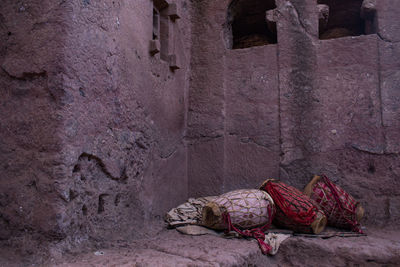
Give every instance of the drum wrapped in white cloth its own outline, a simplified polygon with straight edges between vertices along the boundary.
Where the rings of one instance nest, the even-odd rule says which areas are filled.
[[[227,221],[224,217],[224,214],[229,214],[232,225],[241,229],[248,229],[260,226],[269,225],[275,212],[274,203],[271,197],[265,191],[254,189],[243,189],[229,192],[219,196],[211,202],[207,203],[202,210],[202,224],[210,228],[221,230],[228,229]]]

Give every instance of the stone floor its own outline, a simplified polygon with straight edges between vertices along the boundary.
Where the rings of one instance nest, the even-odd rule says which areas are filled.
[[[202,236],[191,236],[183,235],[174,230],[164,230],[152,239],[139,240],[134,242],[113,244],[106,249],[98,249],[81,254],[71,255],[64,255],[57,259],[51,258],[44,264],[39,264],[28,260],[22,261],[12,253],[4,254],[0,260],[0,266],[51,266],[68,267],[101,266],[400,266],[400,231],[378,230],[367,229],[369,236],[355,237],[333,237],[328,239],[304,237],[291,237],[282,244],[277,255],[273,256],[262,255],[255,240],[233,239],[227,239],[217,236],[208,235]]]

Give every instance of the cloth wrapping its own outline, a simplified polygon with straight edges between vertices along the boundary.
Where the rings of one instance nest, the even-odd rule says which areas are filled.
[[[189,198],[188,201],[169,211],[166,215],[165,219],[169,227],[175,227],[183,225],[201,225],[202,211],[203,207],[209,202],[211,202],[217,198],[216,196],[209,196],[207,197],[193,198]]]
[[[318,234],[323,231],[327,222],[326,216],[323,211],[319,209],[315,202],[297,189],[280,181],[272,179],[269,179],[261,185],[260,189],[264,190],[270,194],[274,201],[276,206],[276,211],[274,221],[274,225],[290,229],[296,232],[305,233],[313,233]]]
[[[253,229],[257,227],[264,231],[268,229],[271,224],[274,213],[274,202],[268,193],[261,190],[253,189],[241,189],[237,190],[231,191],[221,195],[211,202],[206,204],[202,212],[203,225],[210,228],[218,230],[225,230],[231,227],[237,227],[241,229]],[[229,216],[232,224],[230,227],[225,217],[225,216]]]
[[[291,234],[270,233],[269,233],[265,236],[265,238],[264,242],[269,244],[272,248],[270,252],[269,251],[269,255],[273,255],[277,254],[278,251],[280,246],[284,241],[290,237],[291,237]]]
[[[186,225],[184,226],[180,226],[176,228],[177,231],[183,234],[196,236],[201,235],[207,235],[224,236],[223,232],[218,232],[202,226],[192,225]],[[287,239],[293,235],[289,234],[273,233],[269,233],[265,235],[265,237],[264,242],[269,245],[272,249],[268,253],[269,255],[273,255],[277,254],[278,251],[281,244]],[[234,231],[233,236],[239,236]]]
[[[275,210],[273,201],[269,194],[261,190],[253,189],[241,189],[228,192],[219,196],[218,198],[204,206],[202,213],[202,221],[204,226],[214,229],[221,230],[225,230],[225,232],[236,231],[240,236],[253,238],[257,240],[263,254],[268,254],[272,248],[266,243],[264,242],[265,236],[265,231],[268,230],[271,225]]]
[[[334,184],[326,175],[315,175],[314,177],[306,187],[304,193],[319,204],[319,205],[326,215],[328,219],[328,224],[335,227],[346,229],[350,229],[355,232],[362,233],[359,223],[364,214],[364,210],[359,202],[357,201],[348,193],[338,185]]]
[[[220,236],[221,234],[216,231],[202,226],[196,225],[183,225],[185,226],[180,226],[175,229],[182,234],[195,236],[202,235],[211,235]]]
[[[216,196],[208,196],[210,197],[192,198],[188,199],[188,201],[182,204],[177,207],[172,209],[166,214],[165,219],[169,227],[176,228],[177,231],[183,234],[195,236],[200,235],[207,235],[205,234],[220,236],[226,236],[224,232],[220,232],[201,226],[202,222],[201,216],[203,207],[209,202],[211,202],[217,198]],[[278,251],[279,247],[285,240],[291,236],[291,234],[268,233],[265,236],[264,242],[271,246],[272,248],[269,253],[269,255],[275,255]],[[232,232],[233,236],[238,236],[236,232]]]

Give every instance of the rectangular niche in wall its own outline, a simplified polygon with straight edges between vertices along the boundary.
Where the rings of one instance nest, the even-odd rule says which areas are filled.
[[[267,23],[266,16],[266,12],[276,8],[275,1],[273,0],[233,0],[228,9],[227,27],[228,27],[227,31],[229,35],[227,38],[229,48],[236,49],[273,44],[277,44],[277,38],[276,23],[272,22]]]
[[[154,6],[153,11],[153,40],[159,40],[160,36],[160,15],[158,9],[157,10]]]
[[[320,13],[319,30],[319,37],[324,40],[349,36],[356,36],[376,33],[375,0],[318,0]]]
[[[153,55],[160,53],[160,58],[165,61],[168,59],[169,51],[169,29],[170,31],[169,19],[167,15],[168,2],[161,0],[154,0],[153,5],[153,29],[152,40],[150,49],[150,53]]]
[[[178,7],[175,3],[171,3],[166,0],[153,0],[153,30],[152,39],[150,43],[150,54],[153,56],[160,53],[160,59],[168,62],[172,70],[179,69],[178,57],[174,53],[174,33],[175,21],[180,18],[179,13]]]

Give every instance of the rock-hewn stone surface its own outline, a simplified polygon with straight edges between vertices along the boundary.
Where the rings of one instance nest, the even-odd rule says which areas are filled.
[[[279,98],[277,89],[278,83],[278,78],[275,74],[278,67],[276,50],[276,45],[271,45],[250,49],[230,50],[226,53],[224,78],[225,104],[224,108],[225,118],[225,129],[224,133],[225,143],[224,184],[224,192],[240,188],[256,188],[260,184],[262,177],[277,177],[279,173],[279,112],[278,108]]]
[[[205,1],[199,2],[193,19],[192,40],[202,40],[197,50],[193,50],[191,75],[197,77],[191,81],[188,132],[191,136],[188,153],[189,192],[193,195],[206,195],[243,187],[251,187],[269,176],[277,177],[299,188],[303,188],[315,173],[325,173],[361,201],[367,210],[365,223],[392,226],[399,220],[399,214],[394,207],[399,206],[398,195],[393,188],[399,188],[398,161],[399,156],[398,89],[399,51],[397,41],[399,31],[393,15],[400,9],[400,4],[389,1],[378,2],[376,17],[377,34],[321,40],[318,35],[318,9],[313,1],[276,1],[277,15],[278,44],[243,49],[229,50],[231,39],[230,22],[219,21],[230,3]],[[355,7],[347,13],[337,13],[338,17],[353,14]],[[256,78],[258,74],[268,77],[267,82]],[[280,144],[279,153],[274,152],[278,139]],[[199,20],[205,18],[214,28]],[[190,123],[195,116],[197,123]],[[205,110],[211,113],[204,117]],[[257,88],[263,88],[258,95]],[[227,48],[220,47],[224,42]],[[221,65],[226,69],[223,74]]]
[[[52,1],[2,1],[0,8],[0,93],[1,100],[0,111],[1,116],[0,131],[0,239],[7,239],[16,235],[20,232],[25,233],[34,230],[51,237],[60,237],[61,228],[57,223],[57,203],[61,202],[55,189],[55,182],[59,176],[63,163],[61,152],[63,148],[61,140],[63,119],[60,111],[64,103],[61,96],[63,90],[61,73],[64,67],[60,61],[63,44],[65,40],[65,33],[66,23],[64,13],[65,3],[56,3]]]
[[[362,237],[350,237],[346,238],[336,237],[327,239],[291,237],[282,243],[276,256],[267,256],[262,254],[255,240],[230,239],[214,236],[188,236],[182,235],[174,231],[163,232],[151,239],[139,240],[132,243],[120,242],[111,247],[98,247],[82,253],[51,258],[46,262],[41,262],[36,259],[21,259],[11,252],[0,259],[0,264],[12,267],[38,265],[45,266],[76,267],[93,266],[312,266],[316,265],[333,266],[397,266],[400,259],[400,245],[398,232],[375,232],[372,236]]]
[[[126,1],[105,1],[75,0],[71,1],[5,0],[0,5],[0,178],[0,239],[10,243],[18,239],[24,241],[28,255],[40,241],[37,237],[60,241],[52,253],[74,248],[68,244],[106,243],[122,239],[134,239],[158,231],[151,221],[160,220],[163,213],[191,196],[213,195],[240,188],[254,188],[266,178],[279,178],[299,188],[304,187],[313,174],[323,172],[361,201],[366,210],[365,224],[396,228],[400,218],[399,165],[400,141],[400,64],[400,30],[398,17],[400,4],[397,0],[377,1],[374,23],[376,34],[319,40],[317,1],[275,0],[275,8],[278,44],[232,50],[232,14],[227,14],[232,1],[200,1],[176,0],[179,19],[168,10],[160,10],[160,53],[150,55],[150,42],[153,38],[153,2],[148,0]],[[190,264],[190,260],[183,257],[182,264]],[[159,8],[167,1],[156,1]]]
[[[192,37],[191,80],[189,94],[188,126],[188,165],[189,195],[196,196],[218,194],[231,190],[246,187],[253,188],[258,186],[263,178],[270,176],[277,177],[279,173],[279,106],[278,79],[277,46],[272,44],[267,46],[232,50],[232,34],[230,18],[226,17],[230,1],[200,1],[194,3]],[[203,21],[207,18],[208,23],[212,23],[213,27]],[[264,8],[271,8],[267,4]]]
[[[178,56],[182,65],[182,71],[171,71],[168,62],[161,59],[159,54],[151,56],[149,52],[149,44],[152,37],[152,15],[153,5],[151,1],[121,1],[112,3],[107,1],[85,2],[75,1],[70,4],[71,9],[68,13],[71,22],[68,27],[65,55],[65,64],[68,68],[65,74],[65,90],[72,100],[64,110],[64,124],[66,135],[63,140],[66,177],[58,185],[61,194],[67,194],[61,215],[65,226],[76,232],[76,224],[83,228],[80,232],[107,239],[113,238],[119,235],[135,237],[141,233],[135,230],[140,228],[172,206],[184,201],[187,185],[185,163],[185,152],[182,141],[185,124],[185,93],[187,86],[187,61],[189,45],[186,40],[189,29],[181,29],[187,20],[187,9],[182,8],[181,20],[169,21],[170,41],[169,52]],[[172,188],[168,188],[171,181],[176,185]]]
[[[165,211],[185,200],[187,196],[186,151],[183,142],[187,98],[190,43],[189,5],[183,1],[177,2],[181,19],[169,20],[168,53],[177,57],[181,70],[172,71],[168,62],[161,59],[159,53],[151,57],[149,49],[153,28],[152,15],[153,1],[30,1],[3,1],[0,6],[0,75],[1,94],[0,159],[1,163],[0,190],[0,239],[7,239],[20,233],[39,232],[48,237],[77,242],[112,240],[118,238],[136,238],[142,236],[153,220],[159,220]]]

